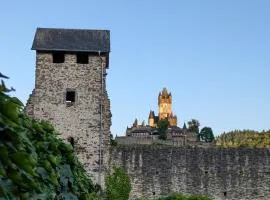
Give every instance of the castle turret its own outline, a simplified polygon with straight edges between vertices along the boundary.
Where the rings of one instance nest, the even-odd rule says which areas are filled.
[[[133,127],[138,127],[138,122],[137,118],[136,118],[133,124]]]
[[[148,125],[151,127],[155,127],[156,126],[155,121],[155,116],[154,111],[152,111],[150,110],[148,121]]]

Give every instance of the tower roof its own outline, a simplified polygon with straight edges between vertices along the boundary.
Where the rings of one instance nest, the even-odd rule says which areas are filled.
[[[162,91],[162,95],[166,96],[165,95],[167,96],[168,94],[166,87],[164,87]]]
[[[35,36],[32,47],[32,50],[56,51],[63,51],[86,52],[102,52],[100,53],[110,52],[110,30],[101,30],[79,29],[69,29],[47,28],[37,28]]]
[[[155,116],[154,111],[150,110],[149,117],[150,118],[154,118]]]
[[[167,93],[169,92],[167,90],[165,86],[160,94],[159,92],[159,96],[166,97],[171,96],[171,93]]]

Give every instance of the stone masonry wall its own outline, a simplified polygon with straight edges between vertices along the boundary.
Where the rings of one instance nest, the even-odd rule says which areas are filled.
[[[166,194],[173,192],[180,192],[186,194],[199,194],[208,195],[217,200],[266,200],[270,199],[270,149],[225,149],[213,148],[169,147],[129,146],[131,147],[119,147],[111,149],[110,166],[117,165],[123,167],[128,173],[132,180],[132,186],[131,199],[136,196],[142,196],[154,198],[159,195]]]
[[[104,85],[104,94],[101,94],[101,61],[99,56],[89,55],[89,64],[76,64],[76,54],[65,54],[65,63],[52,63],[52,53],[37,52],[36,59],[36,79],[34,92],[30,96],[26,108],[27,113],[37,119],[42,119],[50,121],[56,128],[61,133],[60,137],[66,141],[69,137],[74,138],[74,148],[80,160],[83,164],[86,170],[92,174],[95,182],[97,181],[99,165],[99,145],[100,123],[100,104],[102,97],[104,106],[103,119],[103,132],[102,137],[103,143],[102,150],[103,158],[102,162],[106,164],[106,160],[108,153],[109,138],[111,122],[110,103],[107,94],[105,84],[105,77],[103,81]],[[65,99],[67,89],[74,90],[77,94],[74,106],[67,106]],[[106,58],[104,56],[102,58],[106,64]],[[106,70],[104,69],[104,76],[106,76]]]

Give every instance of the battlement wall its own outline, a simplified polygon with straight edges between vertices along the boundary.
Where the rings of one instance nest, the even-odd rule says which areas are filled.
[[[164,140],[158,139],[158,135],[152,135],[150,136],[130,137],[124,136],[116,137],[116,140],[117,144],[122,145],[164,145],[181,147],[182,146],[198,146],[209,147],[214,145],[211,143],[198,142],[189,138],[188,136],[186,137],[178,137],[174,138],[171,140]]]
[[[246,200],[250,199],[254,200],[258,199],[262,200],[270,199],[270,149],[231,149],[209,148],[187,147],[142,146],[135,145],[133,146],[122,146],[111,149],[110,166],[117,165],[123,167],[130,176],[132,181],[132,188],[131,197],[139,196],[143,196],[155,198],[156,196],[173,192],[180,192],[186,194],[199,194],[208,195],[215,199]]]

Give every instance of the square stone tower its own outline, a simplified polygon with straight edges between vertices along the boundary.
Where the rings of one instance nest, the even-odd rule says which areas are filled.
[[[28,101],[25,109],[28,114],[36,119],[42,119],[51,122],[60,133],[60,137],[73,145],[76,153],[87,171],[93,175],[94,181],[102,184],[103,176],[102,174],[107,162],[111,121],[110,102],[106,90],[106,71],[109,65],[110,39],[110,32],[106,30],[61,29],[43,28],[38,28],[33,42],[32,50],[36,50],[36,72],[35,87]]]

